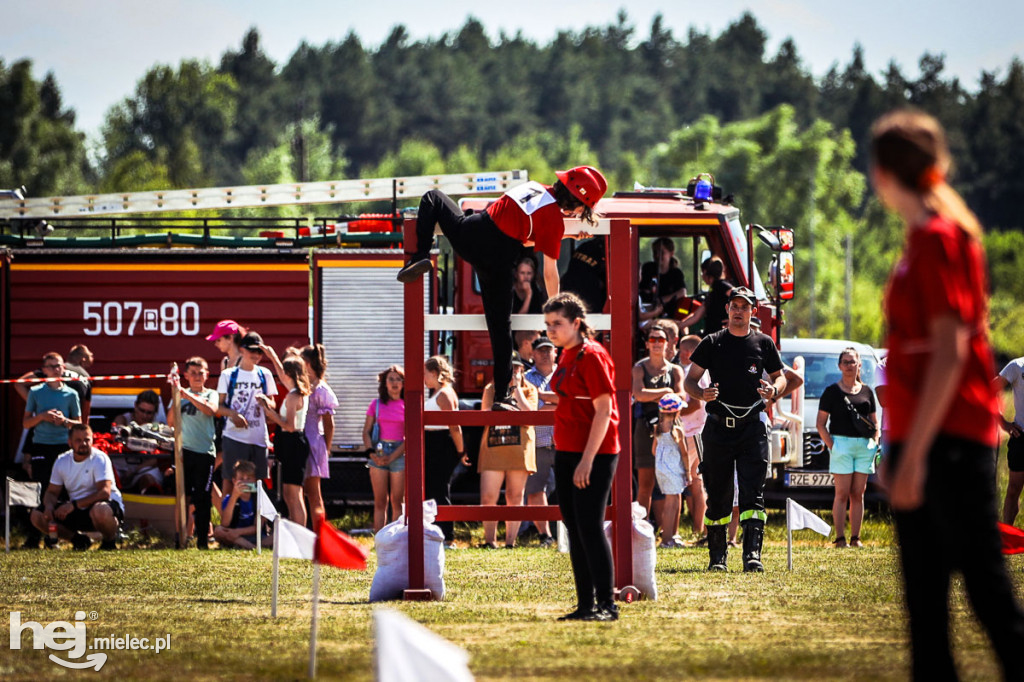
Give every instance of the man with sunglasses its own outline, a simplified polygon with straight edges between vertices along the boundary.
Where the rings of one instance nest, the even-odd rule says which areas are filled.
[[[732,515],[733,481],[734,469],[738,480],[740,521],[743,528],[743,556],[745,572],[762,572],[761,552],[766,514],[764,507],[764,487],[769,461],[768,426],[760,419],[767,402],[785,393],[787,384],[779,351],[770,337],[751,328],[751,319],[757,307],[757,300],[753,292],[742,286],[730,291],[727,307],[728,327],[706,336],[692,353],[684,387],[688,395],[706,403],[707,421],[701,434],[703,449],[702,473],[707,496],[706,524],[710,559],[708,571],[727,571],[727,528]],[[701,387],[699,382],[706,372],[710,372],[711,386]],[[762,379],[762,372],[768,373],[769,382]]]
[[[141,458],[138,454],[113,457],[115,468],[126,491],[142,493],[161,493],[164,476],[159,466],[159,460],[154,457]],[[133,410],[117,416],[113,421],[114,426],[128,426],[133,422],[140,425],[164,422],[157,416],[161,405],[159,394],[153,390],[148,389],[139,393],[134,403]]]
[[[26,393],[26,407],[23,419],[24,428],[33,430],[30,444],[26,444],[26,453],[30,456],[26,458],[25,467],[33,481],[42,483],[45,488],[49,483],[54,463],[58,456],[69,449],[68,442],[69,427],[80,422],[81,408],[78,393],[65,385],[62,379],[65,370],[63,359],[58,353],[50,352],[43,357],[42,374],[45,381],[32,386]],[[38,548],[42,536],[32,527],[24,544],[24,548]]]

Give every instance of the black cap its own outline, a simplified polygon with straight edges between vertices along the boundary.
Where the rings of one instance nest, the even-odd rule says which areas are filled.
[[[525,367],[520,354],[516,351],[512,351],[512,365],[518,365],[522,367]]]
[[[257,352],[261,352],[260,346],[263,344],[263,340],[260,334],[256,332],[250,331],[242,337],[239,343],[240,348],[251,351]]]
[[[532,342],[532,349],[536,350],[543,347],[549,347],[553,348],[555,347],[552,341],[548,337],[544,336],[540,336]]]
[[[757,300],[755,294],[749,289],[745,287],[735,287],[729,292],[728,300],[730,301],[736,298],[741,298],[747,301],[753,306],[757,306]]]

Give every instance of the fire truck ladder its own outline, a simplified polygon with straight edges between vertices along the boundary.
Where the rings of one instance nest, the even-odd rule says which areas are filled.
[[[404,286],[405,327],[404,331],[406,469],[406,502],[409,545],[409,589],[403,594],[406,600],[426,600],[432,598],[430,590],[425,588],[423,521],[421,510],[424,499],[424,426],[554,425],[554,413],[550,411],[497,412],[489,411],[424,411],[424,336],[427,331],[450,330],[486,330],[484,315],[458,315],[424,314],[424,286],[417,280]],[[608,517],[612,520],[616,586],[620,599],[631,601],[640,594],[632,584],[632,421],[630,404],[633,331],[635,327],[633,303],[637,295],[637,230],[628,219],[602,220],[587,232],[597,235],[611,235],[608,251],[611,300],[611,314],[588,316],[588,322],[598,330],[618,330],[611,334],[611,354],[616,368],[615,397],[618,406],[621,450],[614,481]],[[438,505],[437,521],[561,520],[558,506],[486,506]],[[512,315],[512,329],[544,329],[543,317],[539,315]],[[404,224],[404,242],[407,251],[414,250],[416,243],[415,221],[410,219]],[[576,235],[582,228],[578,220],[566,221],[566,235]]]
[[[499,194],[529,179],[525,169],[491,172],[370,179],[359,179],[298,183],[170,190],[6,200],[0,201],[0,220],[25,219],[39,219],[198,210],[218,210],[238,208],[291,206],[417,198],[429,190],[436,189],[452,195]]]

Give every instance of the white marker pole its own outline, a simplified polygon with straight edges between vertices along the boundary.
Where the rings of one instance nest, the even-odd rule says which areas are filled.
[[[5,492],[5,553],[10,553],[10,487],[11,479],[6,477]]]
[[[272,617],[277,618],[277,612],[279,580],[279,562],[278,541],[279,535],[277,525],[277,520],[275,519],[273,550],[272,587]]]
[[[310,636],[309,657],[309,664],[308,675],[310,679],[314,679],[316,674],[316,657],[318,622],[318,610],[320,575],[320,564],[314,560],[313,583],[312,612]]]
[[[789,572],[793,570],[792,538],[792,530],[790,520],[790,499],[787,497],[786,510],[787,540],[787,563]]]
[[[263,488],[263,484],[262,480],[258,480],[256,484],[257,488],[254,494],[254,499],[256,511],[256,544],[257,554],[261,556],[262,544],[261,536],[262,526],[262,518],[261,511],[259,507],[260,493]]]

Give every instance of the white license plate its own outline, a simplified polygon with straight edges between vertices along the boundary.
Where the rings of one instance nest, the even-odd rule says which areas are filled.
[[[826,472],[786,472],[784,481],[786,487],[834,487],[834,482],[833,474]]]

